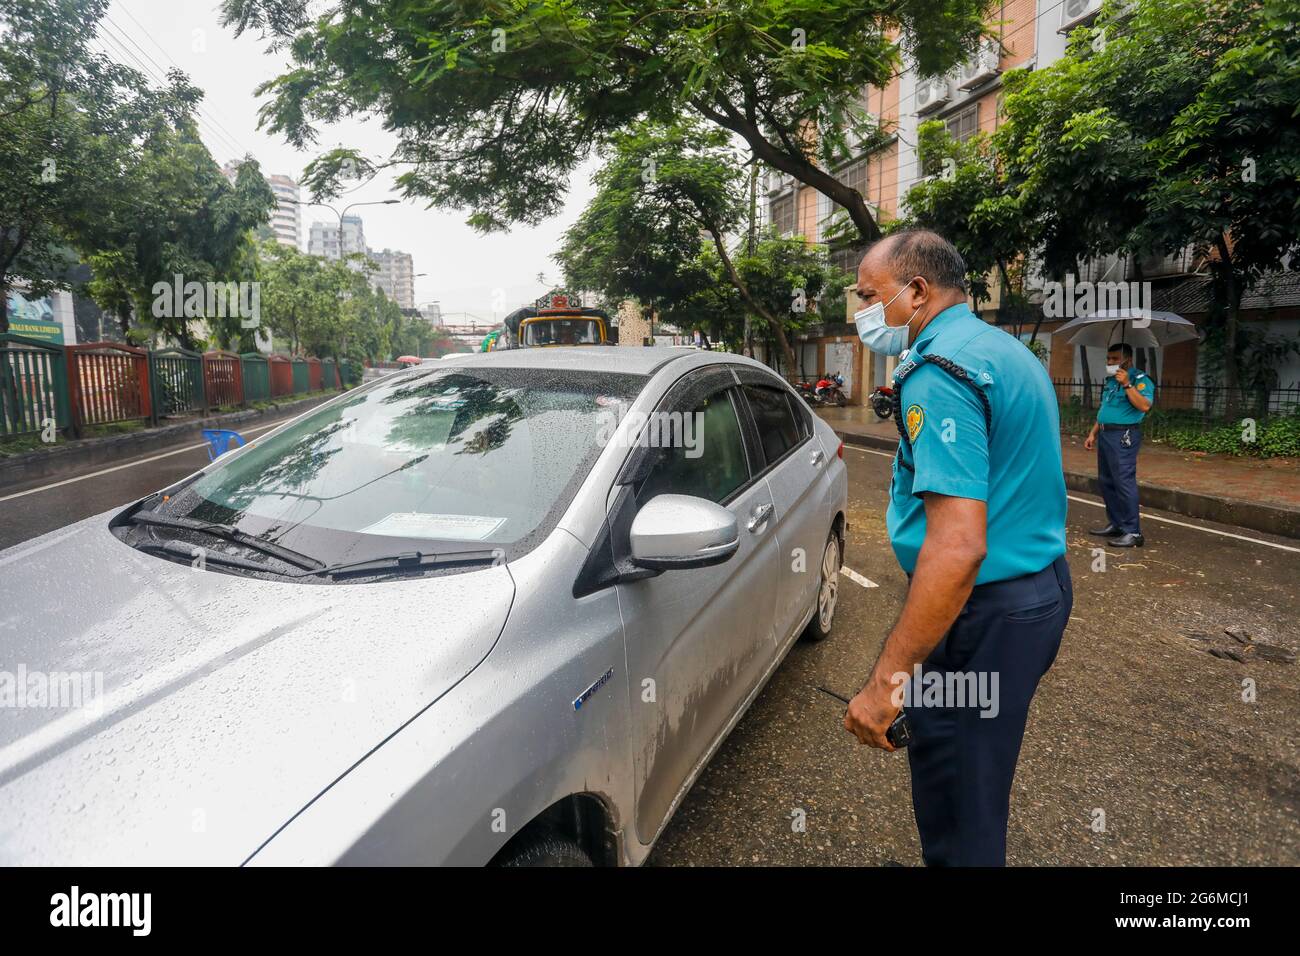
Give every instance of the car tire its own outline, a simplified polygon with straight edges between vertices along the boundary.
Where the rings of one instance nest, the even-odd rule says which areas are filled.
[[[593,862],[586,852],[575,842],[561,835],[553,833],[543,833],[524,839],[519,846],[500,859],[497,865],[505,867],[594,867]]]
[[[819,576],[812,617],[803,634],[803,640],[815,642],[823,640],[829,636],[833,627],[835,610],[838,602],[839,571],[843,563],[842,542],[833,528],[828,537],[819,566]]]

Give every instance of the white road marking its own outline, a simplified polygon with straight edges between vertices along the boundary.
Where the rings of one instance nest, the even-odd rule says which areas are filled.
[[[1155,515],[1143,511],[1139,513],[1142,519],[1165,523],[1203,532],[1244,541],[1294,553],[1300,553],[1300,547],[1291,546],[1229,532]],[[853,446],[846,443],[845,449],[892,458],[894,454],[881,451]],[[1104,503],[1067,494],[1067,499],[1083,504],[1104,508]]]
[[[843,565],[840,570],[848,579],[856,583],[864,588],[875,588],[879,585],[855,571]]]
[[[122,470],[198,449],[207,447],[207,441],[115,466],[23,491],[0,497],[1,502],[37,493]],[[239,434],[249,435],[280,426],[285,422],[278,422],[273,424],[250,429]]]

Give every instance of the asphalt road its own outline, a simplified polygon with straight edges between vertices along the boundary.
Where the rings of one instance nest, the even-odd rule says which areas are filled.
[[[1076,495],[1069,509],[1069,546],[1077,600],[1060,654],[1035,698],[1013,792],[1008,852],[1012,864],[1300,864],[1300,664],[1264,660],[1259,643],[1300,651],[1300,542],[1144,511],[1145,549],[1108,552],[1104,571],[1094,570],[1097,542],[1084,529],[1102,522],[1102,509]],[[835,633],[820,645],[797,644],[678,809],[650,860],[659,865],[920,863],[905,756],[864,749],[841,728],[843,705],[819,687],[850,696],[861,683],[902,603],[905,581],[888,547],[884,524],[889,455],[848,447],[851,527],[845,565],[877,588],[843,580]],[[0,490],[0,549],[128,502],[192,472],[208,461],[203,446],[191,443],[73,480]],[[1243,627],[1253,637],[1254,649],[1223,633],[1225,627]],[[1213,656],[1209,650],[1234,652],[1243,662]],[[1254,684],[1254,702],[1243,701],[1244,683]]]

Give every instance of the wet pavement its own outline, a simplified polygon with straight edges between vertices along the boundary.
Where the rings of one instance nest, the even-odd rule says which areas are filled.
[[[1092,571],[1099,542],[1085,533],[1102,518],[1102,509],[1072,499],[1067,527],[1076,605],[1058,657],[1034,699],[1013,791],[1008,840],[1008,863],[1128,865],[1300,864],[1300,664],[1267,661],[1222,630],[1241,625],[1256,644],[1300,651],[1300,553],[1294,550],[1300,542],[1185,518],[1144,512],[1145,549],[1109,549],[1104,571]],[[906,580],[888,548],[883,514],[890,464],[888,455],[846,447],[850,471],[850,525],[845,564],[880,586],[869,590],[843,579],[834,634],[820,645],[797,644],[682,803],[649,860],[656,865],[867,865],[920,863],[905,756],[863,748],[841,728],[844,705],[817,688],[855,693],[901,607]],[[1255,702],[1242,701],[1246,681],[1254,681]],[[1210,650],[1234,652],[1246,662],[1212,656]]]
[[[1290,509],[1300,509],[1300,460],[1289,458],[1264,459],[1185,451],[1146,440],[1141,450],[1138,462],[1138,478],[1141,483],[1207,496],[1231,498]],[[819,408],[816,413],[839,431],[876,436],[895,442],[899,434],[893,419],[880,420],[867,406],[851,406],[844,408]],[[1084,449],[1081,436],[1062,435],[1063,466],[1065,471],[1095,476],[1097,469],[1097,451]]]

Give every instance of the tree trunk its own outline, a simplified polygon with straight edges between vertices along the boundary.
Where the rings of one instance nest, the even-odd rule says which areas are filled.
[[[715,105],[698,100],[692,103],[696,110],[717,124],[736,133],[746,140],[754,155],[770,166],[819,191],[846,210],[864,241],[874,242],[882,238],[882,232],[867,207],[862,195],[856,190],[845,185],[814,164],[811,160],[794,156],[769,142],[758,124],[744,115],[724,98]]]
[[[1086,346],[1079,345],[1081,376],[1083,384],[1083,408],[1092,408],[1091,391],[1091,383]]]
[[[1219,279],[1225,315],[1223,350],[1225,397],[1225,417],[1231,419],[1235,417],[1239,402],[1239,373],[1237,349],[1238,322],[1242,289],[1234,270],[1231,254],[1225,237],[1221,234],[1216,239],[1216,246],[1220,255],[1219,263],[1213,268]]]
[[[733,284],[750,307],[764,318],[782,350],[789,375],[794,375],[796,366],[793,352],[780,323],[765,306],[753,297],[745,283],[736,270],[727,252],[719,230],[710,228],[710,234],[720,257]]]

